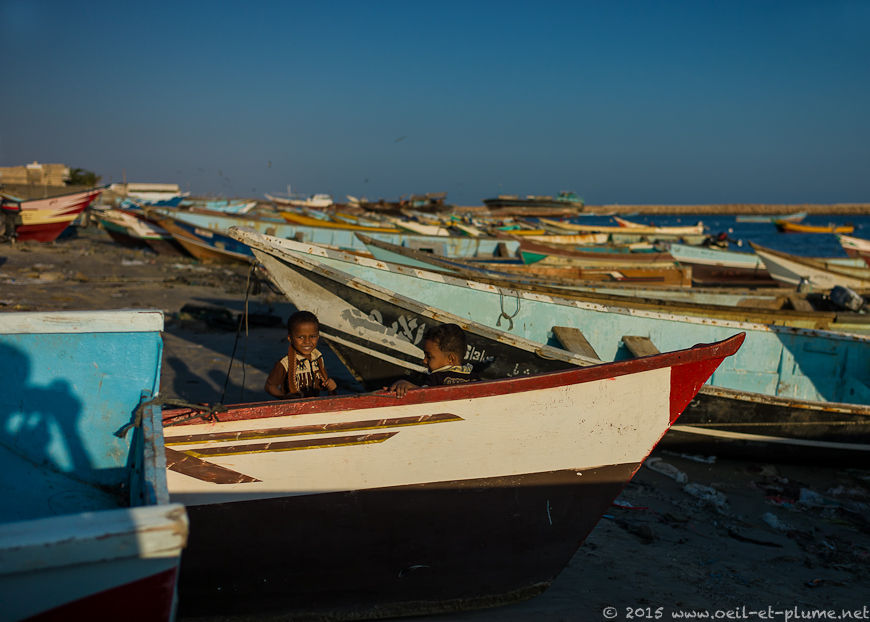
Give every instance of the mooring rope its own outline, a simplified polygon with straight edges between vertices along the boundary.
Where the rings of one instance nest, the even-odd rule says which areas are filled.
[[[240,401],[243,401],[246,378],[246,363],[248,336],[248,304],[253,282],[251,278],[258,264],[252,261],[250,270],[247,277],[243,314],[239,318],[235,340],[220,401],[223,404],[230,377],[239,338],[243,322],[245,326],[245,346],[242,361],[242,372],[243,380]]]
[[[508,315],[504,308],[504,295],[500,290],[499,294],[500,308],[500,313],[495,326],[500,327],[502,318],[506,319],[509,323],[508,331],[513,330],[513,318],[519,313],[520,307],[520,296],[518,292],[515,292],[515,296],[516,308],[512,315]]]
[[[176,424],[194,418],[202,418],[208,421],[217,420],[216,414],[228,410],[222,404],[211,406],[204,404],[198,404],[175,398],[159,396],[141,402],[134,411],[133,420],[114,433],[118,438],[124,438],[130,429],[141,426],[145,409],[151,406],[172,406],[180,408],[185,408],[196,411],[192,414],[188,414],[183,417],[179,417],[169,422],[163,421],[164,427]]]

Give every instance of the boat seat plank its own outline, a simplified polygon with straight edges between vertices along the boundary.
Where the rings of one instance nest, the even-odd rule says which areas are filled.
[[[564,349],[585,356],[597,359],[601,359],[583,334],[581,330],[573,327],[559,326],[553,326],[552,331]]]
[[[653,355],[661,353],[647,336],[623,336],[622,341],[634,357],[640,357]]]
[[[789,294],[787,298],[793,309],[799,311],[807,311],[812,312],[814,310],[811,304],[803,297],[797,294]]]

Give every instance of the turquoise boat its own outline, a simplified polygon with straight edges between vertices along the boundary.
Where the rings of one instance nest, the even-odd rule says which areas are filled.
[[[750,421],[740,420],[742,410],[772,413],[767,424],[781,436],[804,433],[787,418],[798,411],[818,425],[804,427],[809,442],[829,442],[832,427],[837,427],[837,443],[853,435],[852,441],[870,442],[870,336],[840,332],[804,329],[779,325],[679,314],[655,309],[605,303],[517,289],[377,261],[285,240],[270,239],[249,234],[242,241],[266,245],[286,255],[296,255],[342,273],[356,282],[370,283],[438,310],[539,343],[554,346],[562,345],[554,327],[565,327],[579,331],[599,360],[612,361],[632,358],[631,337],[639,337],[662,352],[723,339],[737,332],[746,332],[746,341],[740,351],[716,370],[699,397],[694,432],[703,431],[703,419],[719,412],[723,423],[749,425]],[[821,423],[829,415],[838,419],[831,424],[827,433]]]
[[[357,251],[365,251],[365,246],[356,236],[354,230],[331,227],[321,227],[291,224],[282,219],[247,216],[240,216],[204,211],[184,211],[159,209],[155,212],[192,226],[225,233],[231,226],[246,227],[266,235]],[[518,241],[493,238],[432,236],[407,234],[369,233],[372,237],[401,246],[426,250],[450,257],[479,257],[497,255],[515,255],[519,247]]]
[[[161,367],[163,315],[161,311],[94,311],[90,312],[0,313],[0,490],[5,503],[0,504],[0,617],[4,620],[38,619],[77,620],[114,619],[170,620],[174,618],[177,574],[181,551],[187,536],[187,518],[183,505],[169,503],[160,406],[148,402],[157,395]]]

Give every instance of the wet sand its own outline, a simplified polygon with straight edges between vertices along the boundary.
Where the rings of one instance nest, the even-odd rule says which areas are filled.
[[[831,619],[829,611],[851,610],[853,619],[870,619],[870,464],[863,470],[811,464],[781,464],[717,457],[711,464],[660,450],[654,452],[659,470],[644,465],[548,591],[532,600],[505,607],[429,618],[435,620],[582,620],[673,619],[685,610],[707,611],[713,619]],[[198,403],[257,401],[269,398],[261,388],[272,365],[284,352],[286,331],[280,324],[294,308],[283,297],[264,288],[248,297],[249,312],[259,319],[237,337],[238,315],[245,307],[248,272],[247,266],[205,266],[190,260],[120,246],[94,226],[75,230],[53,244],[0,244],[0,312],[133,308],[163,309],[166,320],[161,395]],[[357,390],[349,373],[336,373],[341,363],[324,347],[333,376],[339,376],[342,393]],[[682,472],[681,483],[660,471]]]

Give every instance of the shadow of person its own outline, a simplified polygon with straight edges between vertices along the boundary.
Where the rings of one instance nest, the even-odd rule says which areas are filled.
[[[44,386],[35,385],[31,379],[31,361],[27,352],[9,343],[0,343],[0,488],[16,499],[16,504],[9,504],[0,514],[17,518],[43,515],[51,499],[40,499],[45,496],[40,485],[45,483],[47,478],[58,475],[75,481],[77,486],[82,482],[94,481],[94,468],[79,429],[79,422],[82,412],[82,404],[67,381],[62,379],[54,379]],[[65,486],[52,485],[54,491]],[[22,494],[23,498],[13,494],[12,490]]]

